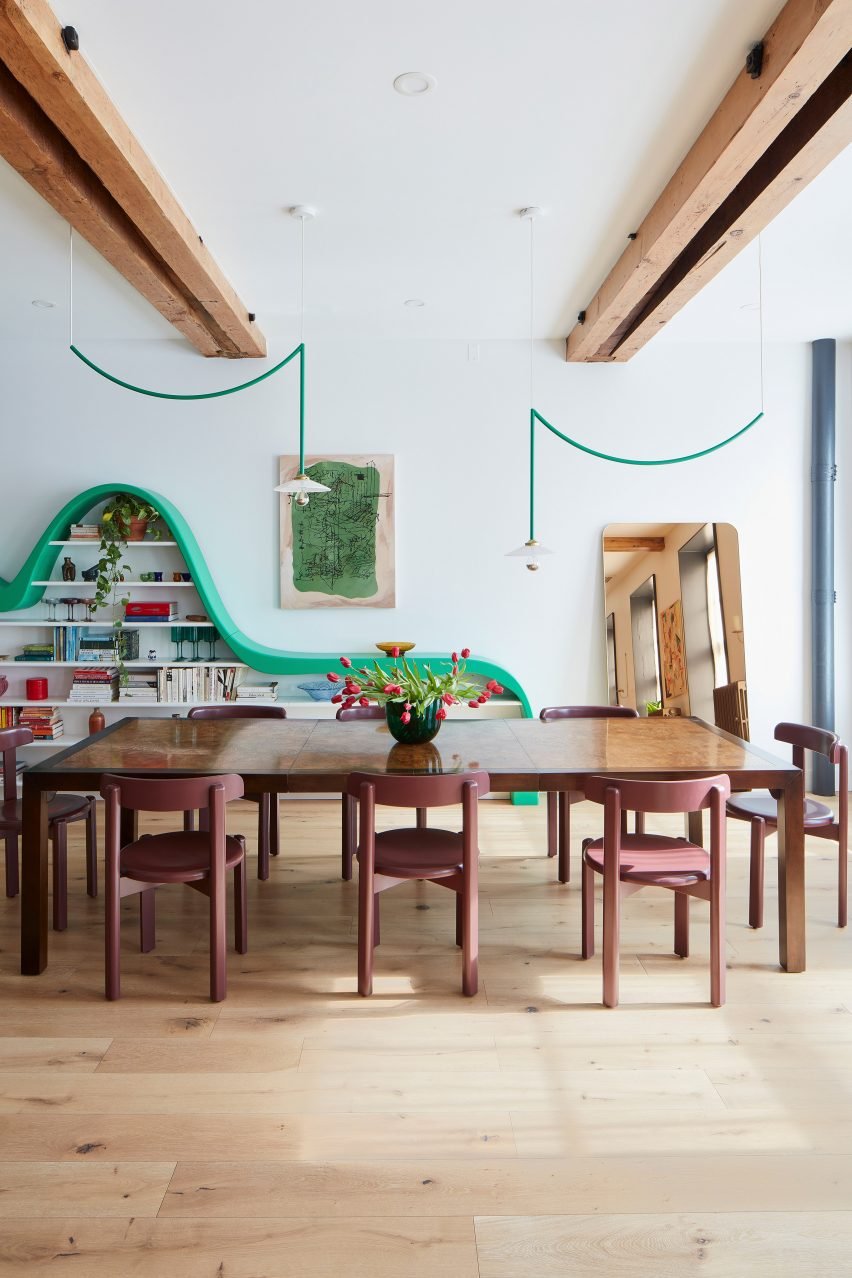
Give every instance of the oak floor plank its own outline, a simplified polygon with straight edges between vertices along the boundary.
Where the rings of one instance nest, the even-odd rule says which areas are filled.
[[[16,1218],[36,1207],[43,1216],[65,1216],[73,1208],[75,1215],[96,1217],[136,1215],[154,1217],[159,1210],[167,1187],[174,1171],[174,1163],[161,1161],[93,1164],[41,1162],[3,1161],[0,1165],[0,1218],[7,1220]]]
[[[79,1072],[95,1072],[110,1046],[111,1040],[107,1038],[35,1037],[18,1038],[6,1035],[0,1038],[0,1071],[32,1068]]]
[[[361,1219],[286,1218],[276,1213],[276,1219],[215,1221],[127,1219],[95,1221],[72,1216],[56,1222],[38,1218],[5,1222],[0,1238],[0,1278],[21,1278],[48,1272],[79,1274],[94,1278],[343,1278],[480,1278],[472,1220],[418,1218],[402,1220],[377,1216]]]
[[[704,1278],[843,1278],[849,1273],[849,1257],[852,1246],[852,1212],[739,1213],[719,1214],[704,1211],[692,1214],[508,1217],[484,1217],[476,1220],[480,1278],[630,1278],[688,1278],[700,1274]]]

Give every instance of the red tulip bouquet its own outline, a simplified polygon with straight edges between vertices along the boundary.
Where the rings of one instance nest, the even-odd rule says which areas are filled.
[[[421,666],[401,655],[399,647],[389,652],[394,663],[385,670],[377,659],[372,666],[355,667],[346,655],[339,658],[346,674],[328,673],[327,678],[333,684],[342,683],[342,688],[330,700],[347,708],[374,704],[384,706],[389,729],[396,739],[409,744],[431,740],[437,733],[449,707],[466,702],[470,708],[477,709],[503,688],[493,678],[484,685],[472,682],[466,672],[466,661],[470,654],[468,647],[452,653],[447,668],[437,673],[427,662]]]

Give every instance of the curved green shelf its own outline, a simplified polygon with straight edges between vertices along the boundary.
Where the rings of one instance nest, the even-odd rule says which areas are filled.
[[[154,505],[160,511],[183,555],[207,614],[237,658],[259,672],[282,675],[323,673],[337,666],[338,654],[284,651],[254,642],[239,629],[225,607],[197,541],[186,521],[173,504],[161,494],[128,483],[97,485],[81,493],[66,504],[50,522],[16,577],[10,581],[0,578],[0,612],[9,612],[33,607],[43,596],[46,588],[34,585],[35,581],[48,579],[61,551],[52,541],[67,539],[70,525],[81,520],[92,508],[118,492],[129,492]],[[519,682],[504,668],[488,660],[472,657],[468,662],[468,671],[487,678],[493,678],[516,693],[526,717],[532,716],[529,701]],[[446,654],[417,653],[419,660],[446,660]],[[350,654],[360,663],[374,660],[374,653]]]

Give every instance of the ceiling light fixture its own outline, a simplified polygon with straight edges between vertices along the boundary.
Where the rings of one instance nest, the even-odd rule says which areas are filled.
[[[534,223],[544,212],[539,206],[529,206],[519,210],[519,217],[530,225],[529,251],[529,392],[531,411],[534,402],[533,387],[533,344],[534,322]],[[534,466],[533,462],[534,432],[534,420],[531,420],[530,510],[529,523],[529,538],[522,546],[508,553],[507,557],[525,558],[527,570],[536,571],[540,568],[539,558],[554,552],[540,543],[535,537],[534,524]]]
[[[416,309],[425,307],[425,301],[417,298],[411,298],[404,301],[403,305],[407,308]]]
[[[275,487],[274,491],[288,495],[295,500],[296,504],[303,507],[309,504],[311,493],[330,492],[328,487],[309,478],[306,472],[304,440],[305,436],[305,412],[304,357],[300,361],[300,414],[299,437],[299,465],[297,475],[291,480],[284,481]],[[296,205],[289,209],[290,216],[301,222],[300,276],[300,344],[298,349],[304,352],[305,264],[305,224],[316,216],[316,209],[307,205]]]
[[[412,71],[399,74],[393,81],[393,88],[399,93],[406,96],[421,96],[435,89],[437,85],[436,77],[428,73]]]
[[[36,308],[43,309],[51,309],[55,308],[56,304],[50,300],[38,298],[32,300],[31,305]]]

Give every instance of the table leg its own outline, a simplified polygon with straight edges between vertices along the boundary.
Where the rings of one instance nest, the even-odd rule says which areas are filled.
[[[48,961],[48,821],[47,794],[36,787],[25,772],[23,777],[22,822],[21,933],[21,973],[38,975],[46,968]]]
[[[805,923],[805,868],[804,845],[804,778],[801,770],[789,776],[782,790],[772,792],[778,800],[778,897],[779,919],[779,957],[781,965],[789,972],[805,971],[806,962]]]

